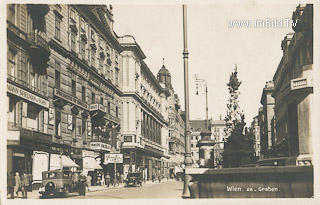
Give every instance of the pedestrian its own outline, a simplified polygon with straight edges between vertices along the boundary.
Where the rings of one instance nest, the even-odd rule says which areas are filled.
[[[28,173],[27,176],[28,176],[29,184],[28,191],[32,192],[32,188],[33,176],[31,173]]]
[[[15,178],[15,182],[14,191],[16,194],[17,199],[19,197],[18,192],[20,188],[21,180],[20,179],[19,172],[16,172]]]
[[[88,176],[86,178],[86,182],[88,190],[89,192],[90,190],[92,177],[88,174]]]
[[[10,172],[10,173],[7,177],[7,182],[8,194],[10,194],[12,200],[13,198],[14,200],[14,193],[15,181],[15,177],[13,173],[14,172]]]
[[[21,176],[21,182],[20,180],[21,184],[21,189],[23,198],[27,198],[27,191],[29,190],[27,190],[29,186],[29,180],[27,174],[23,172]]]
[[[110,183],[110,175],[107,171],[106,178],[106,184],[109,189]]]
[[[117,181],[117,182],[118,187],[121,180],[121,178],[119,172],[118,172],[116,177]]]
[[[79,195],[81,195],[85,196],[86,192],[86,186],[87,188],[86,181],[87,183],[87,178],[82,171],[80,174],[79,180],[80,178],[79,187]]]

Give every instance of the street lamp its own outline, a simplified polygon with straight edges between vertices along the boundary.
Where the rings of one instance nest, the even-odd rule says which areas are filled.
[[[200,86],[204,86],[205,88],[206,102],[206,112],[205,129],[201,131],[200,136],[201,134],[201,139],[198,143],[197,145],[199,148],[199,155],[200,167],[204,167],[208,168],[213,167],[213,160],[211,159],[215,158],[211,156],[215,153],[213,153],[213,147],[215,143],[211,138],[211,131],[209,131],[208,116],[208,93],[207,82],[203,79],[199,79],[197,75],[193,75],[196,83],[196,95],[198,95],[198,87]]]
[[[190,137],[189,120],[189,90],[188,69],[188,59],[187,38],[187,6],[183,4],[183,32],[184,48],[183,52],[184,70],[184,83],[185,91],[184,89],[185,105],[185,157],[184,161],[185,167],[185,171],[186,173],[186,169],[191,167],[193,163],[192,161],[191,154],[191,141]],[[188,185],[191,179],[191,176],[185,174],[184,181],[184,185],[182,197],[186,198],[190,197],[190,193],[189,190]]]

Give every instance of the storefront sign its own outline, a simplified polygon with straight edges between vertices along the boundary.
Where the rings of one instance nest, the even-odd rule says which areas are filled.
[[[68,130],[72,130],[73,126],[72,121],[72,115],[69,115],[68,113],[67,117],[68,121],[67,128]]]
[[[111,151],[111,145],[109,144],[104,143],[100,142],[91,142],[90,144],[90,148],[94,150],[98,150]]]
[[[47,108],[49,107],[49,101],[35,95],[27,91],[20,88],[9,83],[7,83],[7,91],[18,96],[34,103]]]
[[[92,104],[89,106],[89,110],[92,111],[100,110],[101,111],[105,113],[107,112],[106,109],[106,107],[100,104],[96,103],[97,104]]]
[[[47,134],[38,132],[37,131],[33,131],[33,139],[36,140],[46,142],[52,142],[52,135]]]
[[[82,151],[82,155],[83,159],[85,157],[90,157],[94,158],[94,152],[93,151],[83,150]]]
[[[291,82],[291,90],[295,90],[304,88],[308,87],[312,87],[312,85],[309,79],[307,78],[298,78],[296,79],[292,79]]]
[[[33,137],[33,132],[34,131],[23,128],[21,128],[21,131],[20,136],[23,138],[32,139]]]
[[[49,117],[48,121],[50,122],[47,122],[51,125],[54,125],[55,117],[54,113],[54,109],[50,108],[49,109]]]
[[[113,163],[123,163],[123,154],[105,154],[105,157],[104,164]]]
[[[75,104],[85,109],[88,109],[88,107],[86,103],[71,95],[59,89],[55,88],[54,91],[54,95],[55,95],[65,100]]]
[[[88,134],[87,132],[88,136],[90,136],[92,135],[92,131],[91,122],[87,122],[87,130]]]

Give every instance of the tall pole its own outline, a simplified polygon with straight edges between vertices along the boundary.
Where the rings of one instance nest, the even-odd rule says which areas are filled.
[[[206,117],[205,128],[208,129],[208,93],[207,84],[206,86],[205,94],[206,96]]]
[[[183,4],[183,30],[184,48],[183,52],[184,68],[184,84],[185,90],[184,94],[185,100],[185,157],[184,162],[185,166],[185,170],[190,167],[191,167],[192,163],[191,152],[191,141],[190,137],[189,120],[189,94],[188,65],[188,58],[187,39],[187,6]],[[191,176],[185,174],[184,183],[183,195],[181,197],[186,198],[190,197],[190,194],[188,186],[190,179],[191,181]]]

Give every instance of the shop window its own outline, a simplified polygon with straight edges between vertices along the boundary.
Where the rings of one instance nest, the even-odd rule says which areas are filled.
[[[55,19],[55,38],[60,41],[60,35],[61,23],[61,19],[60,18],[56,16]]]
[[[55,112],[55,135],[60,136],[61,136],[61,112],[57,110]]]

